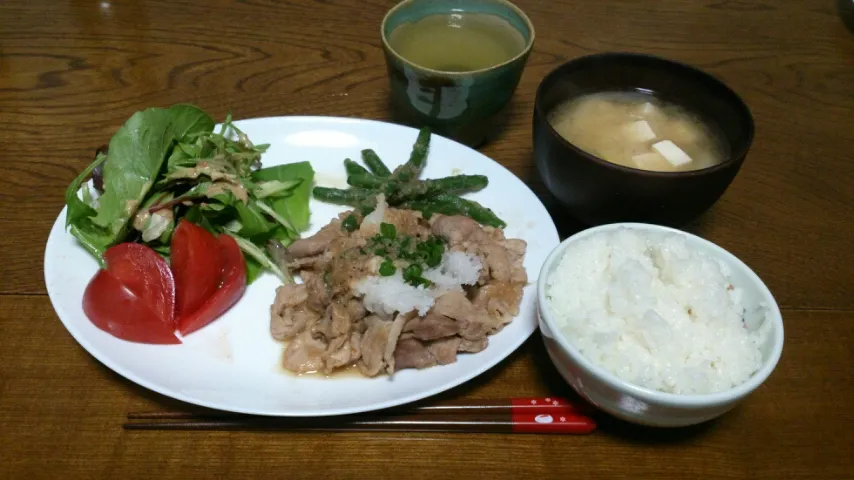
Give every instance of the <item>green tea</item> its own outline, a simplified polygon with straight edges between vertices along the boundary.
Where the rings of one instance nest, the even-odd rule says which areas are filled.
[[[430,15],[411,23],[401,24],[389,34],[389,44],[400,56],[419,66],[439,71],[462,72],[484,69],[500,64],[512,59],[524,50],[526,42],[522,34],[504,19],[495,15],[476,13],[455,12],[450,14]]]

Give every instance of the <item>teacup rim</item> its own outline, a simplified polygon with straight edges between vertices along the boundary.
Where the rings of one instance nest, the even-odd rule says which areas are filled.
[[[487,0],[487,1],[507,6],[512,10],[524,21],[530,32],[529,39],[526,41],[525,46],[518,54],[507,60],[501,63],[484,68],[459,72],[434,69],[417,64],[407,59],[400,54],[391,46],[385,33],[385,27],[392,14],[406,5],[425,0],[402,0],[386,12],[380,25],[380,32],[383,45],[386,51],[391,53],[394,57],[405,64],[424,72],[439,76],[454,77],[461,77],[480,74],[500,69],[518,62],[526,57],[532,50],[536,35],[535,29],[533,23],[527,15],[520,7],[508,0]]]

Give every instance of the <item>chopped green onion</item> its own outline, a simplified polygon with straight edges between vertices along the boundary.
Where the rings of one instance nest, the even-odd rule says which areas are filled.
[[[385,276],[390,276],[394,274],[396,269],[390,258],[386,258],[386,260],[380,265],[379,270],[380,275]]]
[[[414,278],[420,277],[423,271],[421,266],[417,263],[413,263],[408,266],[404,271],[403,275],[405,279]]]
[[[352,213],[346,217],[342,223],[342,228],[347,231],[351,232],[355,231],[358,227],[358,223],[356,218]]]
[[[380,232],[383,238],[394,239],[396,238],[396,228],[393,224],[385,223],[381,223],[380,228]]]

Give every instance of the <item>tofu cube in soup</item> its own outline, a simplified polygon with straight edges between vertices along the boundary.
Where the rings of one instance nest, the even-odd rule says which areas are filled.
[[[644,120],[637,120],[625,125],[624,130],[627,140],[637,143],[642,143],[654,140],[657,138],[655,133],[648,122]]]
[[[675,167],[681,166],[689,163],[692,161],[691,157],[680,148],[676,144],[669,140],[663,140],[652,145],[652,148],[656,150],[662,157]]]
[[[652,171],[672,171],[673,167],[663,156],[658,153],[653,151],[632,156],[632,159],[639,168]]]
[[[636,110],[636,114],[642,118],[647,118],[653,116],[658,113],[658,109],[650,102],[645,102],[639,106]]]

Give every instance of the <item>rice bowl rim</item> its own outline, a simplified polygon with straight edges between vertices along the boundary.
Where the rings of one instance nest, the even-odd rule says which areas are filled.
[[[775,298],[760,277],[747,265],[730,252],[714,243],[696,235],[670,227],[643,223],[622,222],[602,225],[583,230],[565,239],[547,257],[541,269],[537,283],[537,308],[539,317],[553,334],[556,341],[562,350],[566,352],[574,362],[611,387],[646,401],[660,405],[683,407],[702,407],[730,403],[748,395],[765,381],[776,367],[781,356],[784,340],[782,316]],[[595,363],[582,354],[568,339],[563,332],[556,324],[549,308],[542,308],[549,303],[546,293],[548,278],[568,247],[582,239],[598,233],[617,230],[621,228],[627,228],[649,233],[655,232],[676,234],[686,238],[689,249],[706,253],[713,257],[722,261],[734,269],[739,267],[758,288],[767,309],[766,321],[772,322],[770,335],[773,342],[769,355],[763,361],[761,368],[750,376],[744,383],[724,391],[706,394],[679,394],[659,391],[637,385],[624,380],[605,368]]]

